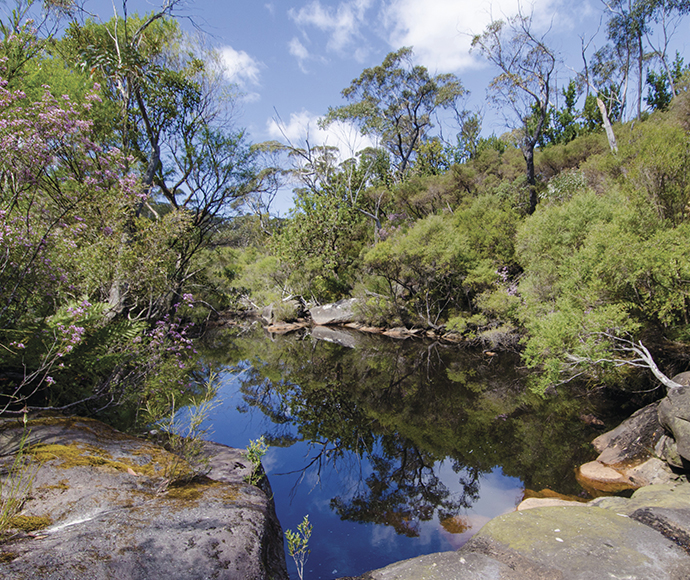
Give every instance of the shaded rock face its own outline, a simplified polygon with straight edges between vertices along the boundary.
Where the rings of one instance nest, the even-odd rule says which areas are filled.
[[[684,461],[690,466],[690,387],[684,387],[670,390],[667,395],[659,404],[658,415],[660,423],[672,436],[675,446],[669,442],[667,454],[673,463],[678,463],[678,467],[684,466]]]
[[[690,534],[690,485],[683,484],[678,486],[662,485],[641,488],[629,499],[618,497],[603,498],[584,504],[559,505],[518,511],[493,519],[459,551],[433,554],[393,564],[385,568],[364,574],[361,580],[410,580],[424,578],[431,580],[589,580],[601,578],[625,578],[639,580],[678,580],[690,578],[690,559],[687,540]]]
[[[211,443],[204,444],[210,470],[206,478],[198,478],[185,485],[165,487],[165,479],[178,463],[175,457],[155,445],[124,435],[94,420],[51,420],[33,422],[29,439],[34,455],[44,461],[36,474],[32,495],[25,503],[22,514],[50,519],[49,527],[30,533],[21,533],[0,545],[0,577],[9,580],[30,578],[99,580],[108,578],[145,579],[287,579],[281,527],[275,515],[268,483],[261,489],[243,482],[252,467],[239,450]],[[0,448],[3,454],[15,447],[22,431],[14,422],[0,423]]]
[[[334,303],[312,308],[309,312],[311,316],[313,323],[317,325],[343,324],[353,322],[356,320],[355,306],[358,302],[355,297],[350,299],[344,299]]]

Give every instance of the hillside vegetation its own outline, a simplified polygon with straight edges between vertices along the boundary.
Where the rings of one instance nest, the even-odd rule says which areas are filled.
[[[666,53],[655,55],[658,73],[648,66],[648,109],[623,124],[630,67],[602,52],[585,85],[580,74],[563,89],[553,86],[555,58],[522,17],[493,23],[473,44],[500,72],[489,89],[497,104],[517,103],[516,93],[533,97],[516,115],[517,128],[501,136],[481,136],[481,118],[459,106],[467,90],[455,75],[431,75],[405,47],[388,55],[379,66],[367,69],[342,92],[346,105],[329,109],[321,124],[351,123],[380,144],[345,160],[334,147],[252,142],[232,121],[233,90],[219,71],[217,54],[183,32],[173,16],[178,1],[148,15],[116,16],[108,22],[79,19],[70,3],[44,3],[64,25],[60,37],[30,18],[35,2],[19,2],[0,28],[0,365],[0,415],[37,410],[110,414],[110,420],[153,420],[142,409],[171,409],[199,389],[189,376],[197,364],[191,333],[212,316],[275,303],[282,318],[294,317],[288,297],[316,304],[351,296],[360,298],[362,320],[371,324],[451,331],[471,344],[519,350],[535,377],[534,387],[539,393],[577,378],[598,386],[632,380],[629,341],[645,343],[667,372],[686,369],[690,336],[688,294],[690,290],[689,162],[690,100],[682,57],[670,68]],[[271,218],[269,200],[287,186],[294,191],[294,208],[287,219]],[[521,77],[495,57],[501,43],[512,48],[531,72]],[[453,117],[460,129],[452,143],[442,140],[431,121],[439,116]]]

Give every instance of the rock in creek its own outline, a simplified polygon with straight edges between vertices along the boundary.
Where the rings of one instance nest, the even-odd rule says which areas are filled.
[[[672,468],[686,470],[690,464],[690,371],[673,377],[674,381],[685,386],[670,390],[662,400],[642,408],[616,428],[596,438],[592,443],[600,454],[596,460],[581,466],[578,472],[578,482],[594,496],[602,492],[616,492],[628,489],[635,489],[652,484],[666,483],[680,478],[682,474],[674,472]]]
[[[628,489],[637,489],[646,485],[666,483],[677,478],[668,465],[656,456],[665,438],[664,431],[658,420],[658,403],[654,403],[639,410],[613,430],[603,434],[595,439],[592,444],[600,453],[596,460],[582,465],[577,472],[577,480],[592,496],[618,492]]]
[[[205,443],[204,452],[209,459],[208,475],[183,485],[166,487],[165,482],[172,470],[184,468],[175,457],[156,445],[125,435],[97,421],[81,419],[40,419],[29,423],[30,454],[43,462],[36,473],[32,494],[23,505],[22,516],[15,525],[25,530],[0,545],[0,577],[9,580],[39,578],[43,580],[158,579],[287,579],[281,528],[275,513],[267,480],[260,489],[243,481],[251,471],[251,465],[239,450],[212,443]],[[0,453],[5,456],[16,451],[23,429],[17,421],[0,422]]]

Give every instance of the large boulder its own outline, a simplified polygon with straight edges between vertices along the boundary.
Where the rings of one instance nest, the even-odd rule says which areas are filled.
[[[208,459],[207,476],[170,486],[171,478],[187,472],[190,465],[156,445],[125,435],[97,421],[81,419],[44,419],[29,423],[29,456],[42,462],[35,474],[32,493],[23,506],[21,517],[15,518],[16,534],[0,546],[0,577],[4,579],[93,580],[120,578],[149,580],[178,578],[193,579],[287,579],[281,529],[272,504],[270,488],[265,480],[263,489],[245,482],[253,467],[240,451],[216,444],[206,443],[203,452]],[[0,451],[7,466],[19,444],[24,429],[15,421],[0,423]]]
[[[592,443],[596,450],[600,452],[598,460],[605,465],[618,465],[645,458],[650,456],[652,450],[663,434],[657,415],[658,403],[653,403],[640,409],[614,429],[597,437]]]
[[[347,324],[356,320],[355,306],[359,301],[355,298],[341,300],[337,302],[312,308],[309,312],[313,322],[316,325]]]

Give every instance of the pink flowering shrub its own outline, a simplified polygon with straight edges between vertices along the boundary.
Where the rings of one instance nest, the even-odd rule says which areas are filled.
[[[22,91],[9,89],[6,81],[0,79],[0,224],[0,414],[20,411],[23,406],[66,409],[78,402],[92,410],[144,396],[136,390],[165,368],[169,388],[184,389],[195,354],[186,330],[174,313],[150,327],[152,312],[163,310],[159,302],[171,294],[170,273],[175,267],[170,241],[189,228],[184,214],[173,212],[156,221],[137,216],[147,197],[141,193],[138,178],[128,169],[132,163],[117,149],[106,150],[94,141],[87,113],[99,94],[91,92],[83,103],[73,103],[68,97],[54,98],[46,87],[42,99],[31,102]],[[132,310],[126,318],[112,315],[106,302],[116,277],[124,278]],[[185,304],[193,304],[193,296],[184,295]],[[164,388],[160,378],[157,388]]]

